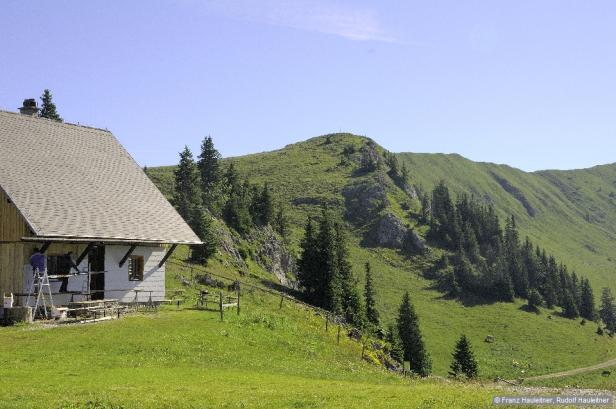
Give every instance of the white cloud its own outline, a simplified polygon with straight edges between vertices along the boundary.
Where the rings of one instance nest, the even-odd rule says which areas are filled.
[[[385,31],[375,11],[364,7],[323,1],[293,0],[213,0],[206,3],[208,8],[213,11],[222,13],[232,18],[303,30],[336,35],[350,40],[396,42],[396,40]]]

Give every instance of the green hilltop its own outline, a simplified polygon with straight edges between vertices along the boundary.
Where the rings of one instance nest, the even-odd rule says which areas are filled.
[[[371,242],[377,222],[389,214],[396,216],[423,237],[427,229],[413,217],[421,208],[415,194],[419,191],[429,192],[442,179],[454,193],[467,193],[495,207],[502,221],[511,214],[517,217],[522,238],[526,235],[581,275],[590,278],[597,297],[601,286],[616,287],[611,277],[615,274],[616,262],[610,258],[611,245],[616,244],[616,213],[612,210],[616,200],[616,165],[571,171],[549,171],[529,173],[503,165],[473,162],[457,155],[400,153],[395,155],[408,169],[410,186],[401,188],[382,172],[357,172],[361,148],[370,143],[381,157],[388,153],[368,138],[347,134],[332,134],[289,145],[279,150],[225,159],[225,163],[233,163],[240,175],[257,184],[268,183],[278,200],[284,203],[290,223],[288,247],[297,256],[307,216],[318,215],[324,206],[348,223],[354,272],[363,286],[363,265],[367,260],[372,264],[378,296],[378,307],[386,323],[392,322],[403,293],[408,290],[417,309],[427,346],[433,358],[435,375],[446,375],[455,341],[464,332],[475,346],[482,378],[506,377],[510,379],[586,366],[612,358],[616,351],[612,338],[595,335],[596,324],[580,325],[580,320],[567,320],[545,309],[538,315],[522,311],[523,300],[512,303],[489,303],[471,306],[444,297],[424,275],[440,254],[438,249],[425,255],[407,255],[398,250],[378,246]],[[173,190],[173,166],[148,169],[148,174],[166,196],[171,197]],[[213,271],[223,266],[222,255],[207,268]],[[249,247],[254,244],[244,239],[242,246]],[[483,342],[489,334],[496,342]],[[275,275],[268,278],[276,283]]]

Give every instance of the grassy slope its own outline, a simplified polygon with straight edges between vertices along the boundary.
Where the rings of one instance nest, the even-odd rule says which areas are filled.
[[[519,311],[520,304],[500,304],[466,307],[457,302],[442,299],[439,293],[429,289],[430,283],[418,276],[425,260],[420,258],[408,261],[394,251],[363,249],[355,238],[352,249],[355,272],[359,277],[363,276],[362,265],[369,259],[374,267],[379,295],[380,309],[387,321],[391,321],[404,291],[409,289],[420,315],[428,347],[433,354],[435,373],[445,375],[450,359],[450,353],[456,338],[464,331],[470,337],[476,349],[484,377],[515,377],[527,374],[538,374],[595,363],[613,357],[616,352],[613,342],[604,337],[594,336],[594,325],[580,326],[578,322],[558,318],[546,319],[550,312],[534,315]],[[586,257],[583,246],[574,240],[561,240],[561,233],[551,234],[571,227],[563,226],[569,214],[574,218],[575,212],[564,204],[553,212],[535,203],[535,197],[547,196],[547,204],[560,200],[558,190],[539,176],[500,166],[474,163],[457,156],[447,155],[404,155],[414,180],[428,189],[441,178],[448,180],[453,187],[472,192],[481,197],[488,193],[503,215],[512,211],[517,215],[525,232],[579,270],[597,281],[603,280],[599,274],[593,274],[578,266],[583,263],[599,263],[592,257]],[[292,223],[291,243],[296,246],[301,237],[303,224],[307,216],[319,212],[318,203],[326,203],[332,208],[339,210],[343,203],[341,195],[342,188],[352,179],[353,166],[345,166],[340,163],[342,148],[349,143],[359,147],[366,139],[348,135],[334,137],[332,144],[325,144],[325,138],[316,138],[276,151],[229,159],[234,162],[241,173],[249,176],[253,182],[269,182],[274,190],[289,203],[289,213]],[[490,170],[498,173],[520,188],[539,212],[532,222],[518,201],[500,187],[489,174]],[[579,234],[588,234],[597,248],[607,241],[589,226],[578,226]],[[156,173],[153,179],[170,182],[169,168],[150,170]],[[482,342],[487,334],[496,336],[497,342],[490,344]],[[576,249],[580,250],[579,257],[572,257]],[[522,366],[514,366],[513,361],[519,362]]]
[[[488,407],[493,391],[480,385],[459,385],[435,380],[421,381],[400,378],[361,360],[361,345],[344,338],[336,345],[334,331],[324,332],[322,318],[288,302],[278,309],[278,298],[247,292],[244,297],[242,316],[229,312],[222,324],[214,312],[169,308],[157,314],[129,316],[120,320],[96,324],[47,328],[38,325],[0,328],[0,380],[0,401],[3,408],[314,408],[381,407],[385,408],[434,407]]]
[[[607,285],[616,291],[616,257],[612,258],[613,247],[616,243],[616,200],[609,196],[613,191],[616,196],[616,165],[607,165],[583,170],[561,171],[548,171],[529,173],[503,165],[473,162],[457,155],[403,153],[398,155],[409,167],[414,180],[428,189],[440,180],[444,179],[455,192],[467,192],[494,204],[502,217],[515,214],[522,232],[544,247],[577,272],[590,278],[596,289]],[[501,187],[492,174],[505,179],[519,190],[536,212],[532,218],[518,199]]]
[[[616,392],[616,367],[613,367],[582,374],[566,377],[542,380],[530,382],[526,382],[525,385],[543,386],[552,387],[564,387],[583,388],[607,390]],[[602,375],[605,370],[610,372],[609,376]]]

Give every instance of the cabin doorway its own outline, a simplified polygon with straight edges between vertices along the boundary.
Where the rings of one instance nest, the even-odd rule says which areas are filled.
[[[90,288],[91,300],[100,300],[104,299],[105,281],[105,249],[104,245],[96,245],[90,250],[88,254],[90,277]]]

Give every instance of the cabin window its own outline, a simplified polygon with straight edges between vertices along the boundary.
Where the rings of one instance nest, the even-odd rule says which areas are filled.
[[[47,255],[47,270],[49,275],[66,275],[71,273],[71,261],[67,259],[67,255]]]
[[[130,281],[142,281],[144,273],[144,256],[130,256],[128,263],[128,276]]]

